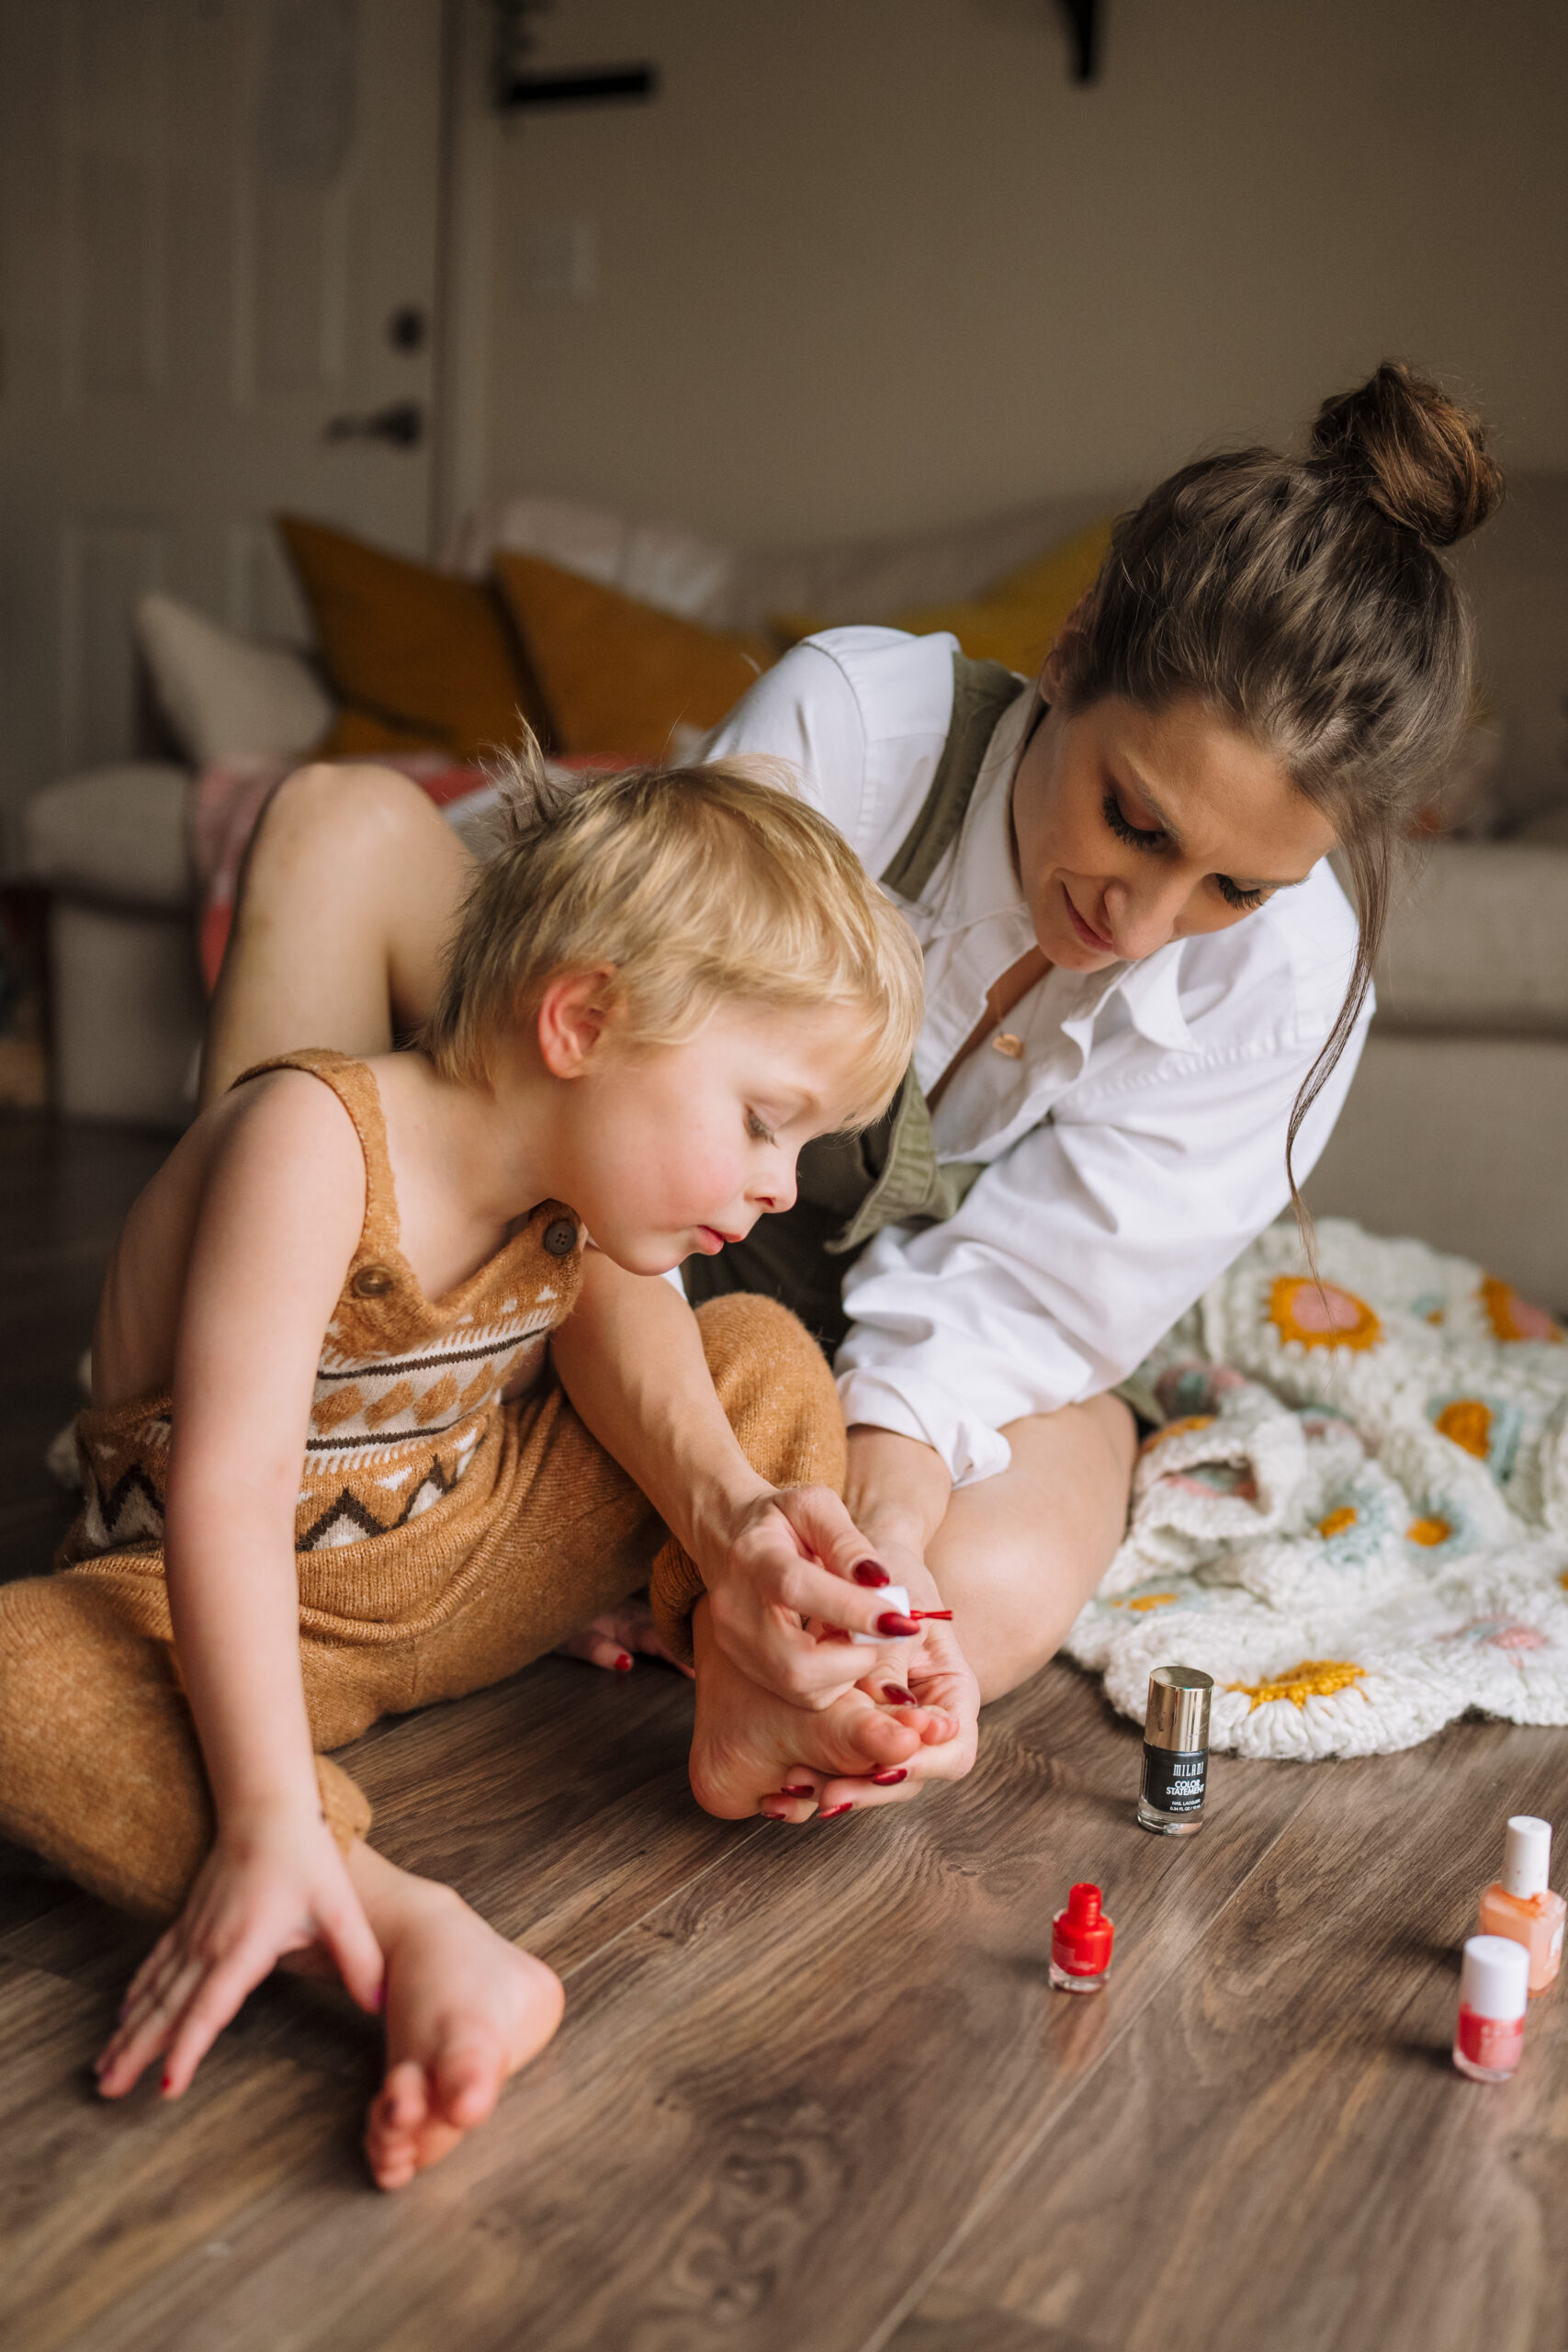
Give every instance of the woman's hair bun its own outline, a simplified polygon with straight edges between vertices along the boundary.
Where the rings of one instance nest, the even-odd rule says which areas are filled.
[[[1359,388],[1325,401],[1315,421],[1312,439],[1313,457],[1325,469],[1345,477],[1382,513],[1434,548],[1449,547],[1483,524],[1503,498],[1503,475],[1487,450],[1485,428],[1481,420],[1399,362],[1388,361]]]

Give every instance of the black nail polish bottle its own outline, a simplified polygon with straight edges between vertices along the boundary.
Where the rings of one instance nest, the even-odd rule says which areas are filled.
[[[1201,1671],[1177,1665],[1154,1668],[1150,1678],[1145,1728],[1143,1775],[1136,1814],[1140,1826],[1156,1834],[1188,1837],[1201,1828],[1206,1789],[1212,1678]]]

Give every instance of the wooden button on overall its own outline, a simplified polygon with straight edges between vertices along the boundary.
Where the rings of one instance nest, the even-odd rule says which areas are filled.
[[[354,1276],[351,1287],[355,1295],[362,1298],[374,1298],[387,1295],[395,1286],[395,1276],[389,1268],[378,1263],[371,1263],[361,1268]]]
[[[562,1258],[573,1251],[577,1246],[578,1227],[571,1219],[561,1217],[551,1221],[546,1228],[543,1237],[544,1249],[553,1257]]]

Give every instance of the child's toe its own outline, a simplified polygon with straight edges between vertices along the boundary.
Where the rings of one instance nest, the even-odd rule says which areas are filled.
[[[457,2131],[471,2130],[487,2118],[496,2103],[503,2070],[499,2053],[471,2043],[454,2046],[442,2052],[434,2070],[434,2107],[443,2120]]]

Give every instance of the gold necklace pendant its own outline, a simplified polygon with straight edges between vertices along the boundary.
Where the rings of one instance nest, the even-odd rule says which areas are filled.
[[[1025,1050],[1024,1043],[1018,1035],[1004,1031],[998,1034],[991,1041],[992,1048],[1010,1059],[1019,1060],[1023,1057]]]

